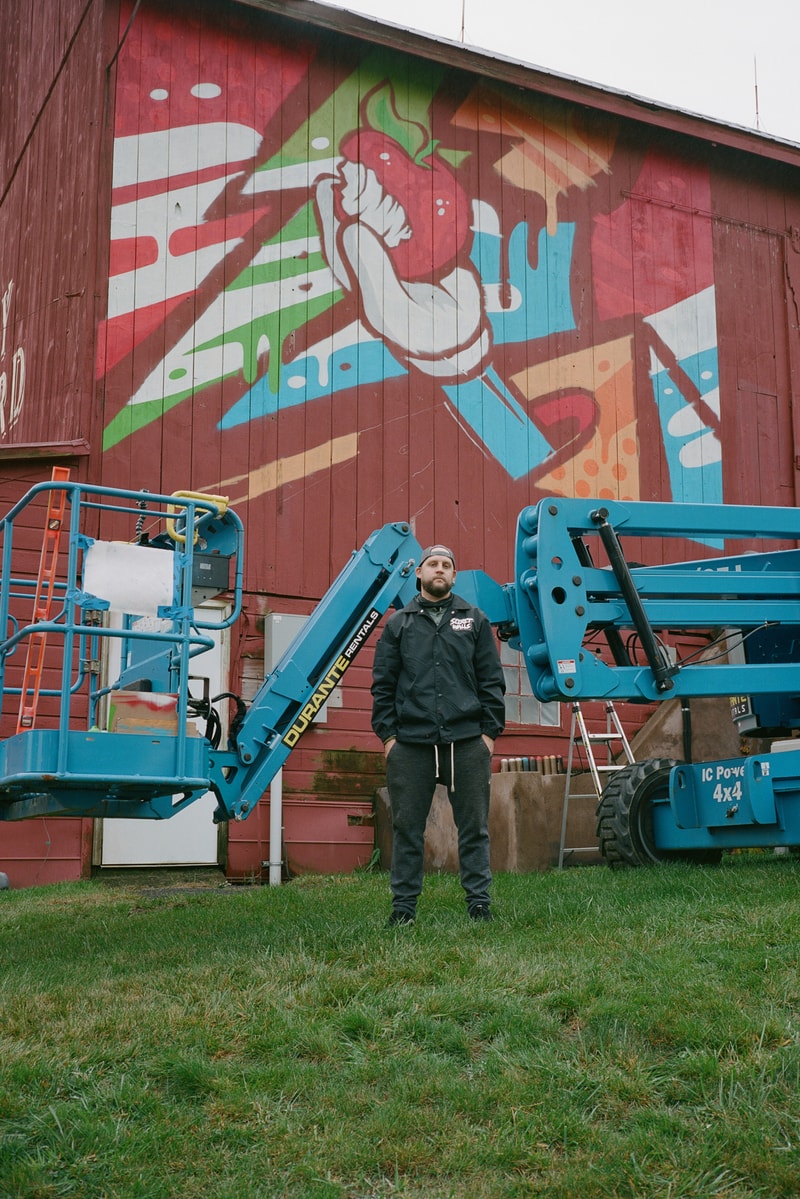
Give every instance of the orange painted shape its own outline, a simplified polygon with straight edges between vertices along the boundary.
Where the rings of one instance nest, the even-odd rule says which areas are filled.
[[[631,336],[624,337],[526,369],[513,377],[513,381],[526,397],[535,417],[537,399],[544,403],[554,393],[580,389],[594,394],[598,417],[594,435],[569,462],[537,480],[537,487],[579,497],[634,500],[640,498],[639,451],[635,402]]]

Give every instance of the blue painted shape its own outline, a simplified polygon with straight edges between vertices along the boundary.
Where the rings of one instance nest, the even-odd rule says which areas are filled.
[[[708,434],[707,427],[695,427],[684,433],[671,431],[670,425],[687,405],[687,400],[667,368],[651,374],[654,396],[660,420],[673,500],[686,503],[722,503],[722,464],[720,458],[693,466],[685,465],[685,452],[692,442]],[[718,389],[719,381],[717,348],[714,347],[680,360],[679,365],[705,398]],[[706,544],[719,545],[717,540],[697,539]]]
[[[407,373],[381,341],[373,339],[338,348],[328,357],[328,378],[324,381],[320,378],[319,360],[315,354],[307,354],[282,367],[280,388],[276,394],[270,390],[268,376],[264,374],[233,406],[222,418],[217,427],[223,431],[258,419],[274,415],[280,411],[351,388],[378,383]]]
[[[369,341],[338,351],[331,357],[329,382],[320,383],[316,357],[310,355],[304,356],[285,370],[278,395],[269,390],[267,376],[262,377],[222,418],[219,428],[227,429],[354,386],[381,382],[407,373],[380,341]],[[443,388],[455,411],[513,478],[522,478],[549,455],[552,448],[492,367],[479,378]],[[302,386],[289,386],[289,379],[302,380]]]
[[[522,299],[519,306],[513,310],[487,312],[496,344],[523,342],[576,328],[570,286],[575,227],[573,223],[561,223],[552,237],[542,228],[538,238],[538,262],[534,268],[528,260],[529,228],[527,222],[520,222],[509,235],[509,282]],[[485,286],[501,286],[505,281],[501,279],[501,241],[499,236],[479,230],[474,239],[471,258]]]
[[[445,386],[443,390],[459,416],[474,432],[486,448],[505,469],[512,478],[520,479],[544,461],[551,452],[551,446],[493,368],[489,368],[479,377],[456,385]]]

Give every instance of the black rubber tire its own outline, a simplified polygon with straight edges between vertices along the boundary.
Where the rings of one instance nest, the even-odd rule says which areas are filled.
[[[610,866],[650,866],[673,861],[688,861],[700,864],[715,864],[721,859],[721,851],[710,849],[678,851],[661,851],[655,845],[652,817],[653,800],[668,798],[669,771],[679,762],[672,759],[651,759],[625,766],[613,774],[604,789],[597,809],[597,832],[601,852]]]

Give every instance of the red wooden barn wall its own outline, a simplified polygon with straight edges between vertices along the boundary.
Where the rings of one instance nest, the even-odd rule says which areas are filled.
[[[420,540],[452,543],[460,565],[510,579],[516,513],[545,494],[715,502],[796,503],[796,444],[791,397],[797,389],[800,153],[751,153],[679,131],[673,114],[662,129],[587,105],[585,92],[556,97],[469,72],[469,58],[441,63],[233,3],[100,3],[82,8],[68,4],[40,47],[34,17],[15,16],[10,54],[29,64],[14,132],[0,134],[9,189],[1,208],[3,290],[12,281],[10,326],[28,361],[25,402],[0,431],[0,444],[85,439],[92,448],[86,471],[106,484],[163,491],[185,488],[229,494],[247,526],[246,611],[233,643],[232,685],[249,693],[262,673],[264,614],[310,610],[355,547],[386,520],[410,519]],[[348,675],[343,706],[308,734],[285,768],[288,795],[370,796],[381,762],[369,725],[369,648]],[[251,873],[267,858],[263,812],[231,830],[232,872]],[[498,753],[563,752],[565,728],[511,727]],[[676,543],[669,556],[713,554],[715,546]],[[0,368],[11,378],[9,348]]]
[[[118,13],[109,13],[101,0],[34,0],[23,5],[4,5],[0,17],[0,426],[0,510],[4,514],[31,485],[50,477],[53,464],[70,466],[74,478],[87,477],[90,443],[103,426],[93,393],[95,328],[99,287],[105,291],[107,236],[100,238],[98,224],[108,225],[103,153],[105,64],[112,58],[118,31]],[[0,869],[7,870],[15,887],[82,877],[91,867],[92,820],[73,818],[0,823]],[[24,565],[35,579],[42,541],[42,525],[30,530],[29,560]],[[11,697],[12,712],[4,711],[2,735],[15,731],[17,697]]]

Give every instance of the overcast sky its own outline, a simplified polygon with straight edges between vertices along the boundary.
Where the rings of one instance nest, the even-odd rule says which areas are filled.
[[[323,0],[329,4],[456,42],[467,45],[743,127],[758,128],[765,134],[800,143],[800,0],[585,0],[550,0],[546,5],[535,0]]]

